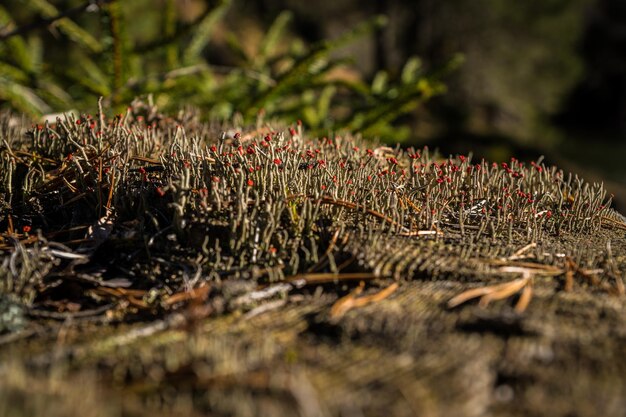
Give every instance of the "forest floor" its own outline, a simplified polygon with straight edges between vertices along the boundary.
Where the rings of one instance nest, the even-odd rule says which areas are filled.
[[[626,223],[606,205],[603,190],[540,164],[471,164],[467,157],[433,160],[423,153],[377,146],[367,150],[361,142],[304,141],[294,127],[289,135],[266,136],[262,142],[220,142],[201,153],[197,143],[181,134],[176,121],[148,123],[130,113],[108,126],[108,147],[90,133],[89,118],[34,129],[36,151],[5,124],[2,167],[14,173],[0,185],[0,310],[0,416],[253,416],[257,415],[344,416],[626,416],[626,301],[623,276],[626,271]],[[216,137],[199,125],[190,125],[187,133]],[[90,123],[105,126],[103,114]],[[390,172],[406,166],[407,176]],[[309,151],[316,157],[302,168]]]
[[[162,321],[117,325],[94,324],[77,319],[44,324],[18,341],[2,340],[0,410],[2,416],[67,415],[96,416],[184,415],[419,416],[623,416],[626,409],[626,306],[623,298],[578,288],[571,292],[561,292],[552,278],[537,283],[533,303],[522,316],[506,305],[483,308],[476,306],[450,310],[445,303],[468,286],[448,280],[404,282],[387,300],[348,312],[340,320],[331,320],[329,312],[337,298],[333,291],[290,295],[264,304],[266,311],[239,312],[191,322],[178,317],[161,326]]]

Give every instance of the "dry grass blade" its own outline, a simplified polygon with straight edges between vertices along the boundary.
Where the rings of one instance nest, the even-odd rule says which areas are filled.
[[[533,292],[533,287],[532,281],[525,285],[519,299],[514,308],[517,313],[522,314],[527,308],[531,300]]]
[[[359,210],[365,210],[365,212],[383,221],[395,226],[399,225],[397,222],[381,213],[374,210],[365,208],[365,207],[359,204],[347,201],[335,199],[331,197],[321,197],[321,202],[325,204],[335,205],[347,208]]]
[[[205,286],[193,289],[190,291],[180,292],[172,295],[163,301],[165,305],[169,306],[173,305],[177,303],[189,301],[205,301],[209,294],[211,290],[211,286],[205,284]]]
[[[349,294],[339,299],[331,308],[330,315],[331,320],[337,320],[340,318],[352,309],[362,307],[372,303],[378,302],[384,300],[396,291],[399,286],[399,283],[394,283],[374,294],[356,298],[363,291],[364,283],[362,280],[359,286]]]
[[[577,269],[578,269],[577,266],[572,259],[568,257],[566,261],[565,281],[564,290],[564,291],[568,292],[572,291],[574,283],[574,274]]]
[[[525,258],[528,257],[523,254],[527,252],[527,251],[538,246],[536,242],[533,242],[526,245],[520,249],[515,252],[514,254],[507,258],[507,260],[511,261],[512,260],[516,260],[521,258]]]
[[[616,275],[615,277],[614,275],[615,283],[615,287],[618,295],[620,296],[624,296],[626,293],[626,289],[624,285],[623,279]]]
[[[26,157],[31,160],[38,160],[51,164],[57,164],[55,163],[59,162],[49,158],[43,157],[34,153],[27,152],[18,150],[13,150],[14,155],[21,155]]]
[[[496,290],[492,291],[481,298],[479,304],[482,308],[488,306],[491,301],[495,301],[504,299],[508,298],[517,293],[521,290],[528,284],[530,276],[528,276],[507,283],[503,286]]]
[[[10,214],[8,217],[7,215],[7,224],[8,222],[7,229],[7,233],[9,236],[13,236],[14,234],[14,227],[12,217]]]
[[[613,219],[610,218],[606,216],[602,216],[601,219],[603,223],[603,227],[605,225],[604,222],[612,223],[610,224],[613,226],[619,228],[619,229],[626,230],[626,224],[620,221]]]
[[[27,238],[19,240],[19,244],[26,246],[36,242],[39,240],[38,236],[28,236]],[[14,244],[9,242],[10,243],[0,243],[0,250],[10,250],[14,249],[15,245]],[[0,236],[0,241],[4,241],[5,239],[4,237]]]
[[[355,303],[356,296],[362,293],[365,285],[364,281],[361,281],[357,287],[345,296],[340,298],[335,302],[331,308],[330,313],[331,319],[337,319],[344,315],[348,311],[354,307]]]
[[[321,273],[301,274],[295,275],[286,279],[286,282],[303,281],[305,285],[311,285],[345,281],[364,280],[371,280],[381,278],[385,278],[373,273],[367,272],[355,272],[353,273],[343,273],[339,274],[327,273]]]
[[[149,305],[139,297],[143,297],[146,292],[141,290],[136,290],[117,288],[110,288],[102,286],[94,290],[97,294],[105,296],[112,296],[115,298],[122,299],[126,301],[131,305],[144,309],[149,307]]]
[[[421,208],[418,206],[412,201],[407,197],[405,197],[404,200],[405,203],[409,206],[417,213],[421,212]]]
[[[449,300],[447,304],[448,308],[453,308],[458,306],[462,304],[475,298],[481,297],[493,291],[493,287],[479,287],[481,288],[476,288],[465,291]],[[502,283],[498,285],[503,285]]]
[[[361,307],[371,303],[378,302],[383,300],[387,298],[398,289],[399,285],[398,283],[393,283],[382,290],[374,294],[357,298],[355,307]]]
[[[425,236],[438,235],[443,237],[444,233],[438,230],[414,230],[416,231],[403,232],[398,235],[403,236],[410,237],[417,236]]]
[[[564,269],[554,266],[531,262],[512,261],[499,259],[487,259],[483,261],[488,264],[500,266],[499,271],[504,272],[523,272],[523,270],[530,270],[534,273],[540,273],[541,275],[552,276],[560,275],[564,273]]]
[[[576,274],[583,278],[592,286],[598,287],[607,292],[612,294],[621,296],[626,294],[623,282],[614,271],[601,269],[591,270],[583,269],[570,258],[568,258],[566,263],[567,269],[565,273],[565,291],[571,291],[573,287],[575,274]],[[602,282],[597,275],[605,273],[615,282],[613,286],[606,282]]]
[[[518,270],[516,267],[515,270],[505,270],[501,272],[522,272],[523,277],[518,279],[501,284],[468,290],[450,299],[447,304],[449,308],[453,308],[473,299],[480,297],[479,305],[484,308],[492,301],[494,301],[508,298],[522,290],[527,286],[532,285],[532,278],[535,271],[525,270]],[[525,309],[530,300],[532,293],[527,292],[518,303],[521,310]]]
[[[67,187],[72,193],[76,193],[78,191],[76,187],[75,187],[64,177],[63,176],[62,180]]]
[[[107,200],[106,206],[105,206],[107,211],[111,209],[111,205],[113,200],[113,197],[116,181],[115,169],[111,173],[111,183]]]
[[[597,272],[589,271],[581,269],[576,266],[576,272],[581,276],[586,279],[589,283],[590,284],[595,286],[599,286],[601,283],[598,277],[596,276]],[[605,272],[602,269],[601,272]]]
[[[50,254],[55,257],[57,258],[75,260],[85,260],[85,261],[89,259],[89,257],[83,254],[76,253],[69,251],[65,251],[57,249],[49,249]]]
[[[381,213],[371,209],[369,209],[362,205],[348,201],[336,199],[332,197],[328,196],[323,196],[318,199],[322,204],[333,205],[342,207],[354,210],[363,210],[368,214],[381,220],[391,225],[396,226],[401,226],[404,230],[405,228],[389,217]],[[290,201],[302,198],[312,199],[316,199],[315,195],[294,194],[296,195],[291,195],[286,198],[286,201]]]

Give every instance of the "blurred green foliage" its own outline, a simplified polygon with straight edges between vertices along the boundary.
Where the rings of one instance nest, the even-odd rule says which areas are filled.
[[[432,30],[429,35],[422,33],[421,38],[435,37],[431,44],[440,45],[440,50],[434,52],[432,45],[420,47],[422,54],[437,55],[439,60],[451,51],[462,51],[466,57],[466,65],[451,82],[451,96],[445,98],[449,106],[459,108],[464,113],[460,122],[466,130],[481,134],[498,132],[530,143],[539,142],[545,145],[549,138],[555,139],[550,120],[563,106],[568,93],[581,78],[583,68],[577,49],[584,27],[584,9],[590,5],[590,0],[553,0],[518,2],[503,0],[455,0],[438,3],[430,12],[431,20],[423,31]]]
[[[445,80],[450,92],[435,100],[411,118],[404,118],[403,122],[412,124],[414,140],[423,143],[438,138],[453,138],[465,135],[486,137],[495,136],[529,146],[547,146],[548,136],[558,142],[552,118],[566,108],[569,94],[590,70],[585,68],[580,49],[582,43],[588,36],[586,29],[597,14],[600,3],[626,3],[622,0],[551,0],[518,2],[506,0],[418,0],[410,1],[388,0],[335,0],[331,2],[317,2],[313,8],[308,0],[256,0],[255,14],[270,16],[285,7],[291,9],[299,23],[294,29],[306,28],[306,33],[314,33],[316,37],[328,36],[364,16],[381,13],[389,17],[389,25],[375,34],[375,41],[352,47],[360,69],[370,75],[381,69],[399,75],[405,62],[412,56],[421,56],[425,68],[435,68],[459,52],[465,57],[464,65]],[[608,55],[604,54],[591,62],[594,72],[607,65]],[[615,25],[604,30],[617,33],[622,29],[616,16]],[[596,51],[606,49],[606,42],[598,41],[592,48]],[[610,60],[618,63],[622,48]],[[603,17],[601,25],[610,21]],[[619,14],[612,7],[612,16]]]
[[[436,72],[426,72],[417,58],[409,59],[400,75],[395,78],[381,71],[371,83],[350,74],[350,61],[336,56],[335,51],[385,26],[386,18],[378,16],[346,30],[341,36],[308,44],[291,35],[292,13],[281,12],[252,47],[225,20],[232,15],[233,1],[223,0],[204,8],[191,19],[182,19],[176,0],[153,2],[124,2],[117,0],[90,2],[66,1],[58,6],[47,0],[23,0],[11,6],[0,6],[0,105],[36,116],[73,109],[83,111],[92,109],[100,95],[115,108],[122,108],[135,97],[150,94],[161,108],[172,110],[188,105],[200,108],[205,116],[225,120],[241,114],[244,123],[251,123],[262,113],[267,120],[277,118],[289,122],[301,119],[313,133],[324,134],[331,130],[345,129],[400,142],[409,136],[409,129],[399,130],[391,125],[394,120],[414,110],[421,102],[443,92],[442,76],[459,61],[455,60]],[[219,37],[233,65],[213,64],[214,37]]]

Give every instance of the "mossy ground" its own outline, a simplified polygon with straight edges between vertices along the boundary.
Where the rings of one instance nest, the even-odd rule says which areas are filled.
[[[520,318],[508,308],[447,310],[444,302],[466,288],[456,281],[415,281],[404,283],[391,299],[348,313],[339,323],[329,323],[324,316],[337,296],[331,294],[288,299],[285,306],[250,319],[238,313],[199,322],[191,329],[173,329],[133,340],[114,339],[146,324],[108,328],[71,324],[50,325],[33,340],[3,347],[2,416],[59,415],[109,416],[170,415],[353,415],[436,416],[440,415],[499,416],[521,415],[568,416],[622,415],[625,405],[626,308],[622,299],[581,289],[571,293],[557,292],[550,281],[538,288],[531,308]],[[67,349],[81,352],[68,361]],[[43,357],[47,366],[35,365]]]
[[[134,103],[126,115],[59,120],[56,126],[35,126],[28,135],[9,116],[3,123],[1,249],[2,308],[0,416],[260,415],[347,416],[623,415],[626,404],[626,313],[623,276],[626,269],[626,228],[620,216],[609,208],[603,189],[540,163],[475,164],[465,156],[437,160],[422,151],[383,147],[352,138],[313,139],[296,126],[284,132],[265,124],[247,128],[200,124],[189,112],[170,119],[143,103]]]

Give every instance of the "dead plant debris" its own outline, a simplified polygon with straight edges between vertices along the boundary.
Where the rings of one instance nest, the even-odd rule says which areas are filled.
[[[562,280],[563,291],[574,291],[576,280],[616,295],[623,295],[626,260],[613,255],[610,240],[626,229],[623,218],[610,207],[611,201],[601,184],[591,184],[537,160],[528,164],[515,159],[499,164],[460,155],[447,158],[433,157],[428,150],[391,148],[348,135],[308,138],[301,126],[289,128],[264,123],[247,129],[202,122],[183,112],[174,118],[161,114],[155,106],[137,100],[123,113],[110,118],[101,108],[99,115],[66,116],[42,125],[23,126],[20,117],[5,112],[0,119],[0,298],[20,306],[34,322],[44,317],[99,316],[104,319],[153,318],[207,304],[206,315],[244,307],[258,314],[270,308],[259,308],[262,301],[283,307],[275,298],[321,286],[327,291],[346,285],[355,289],[329,307],[331,319],[339,320],[348,310],[388,298],[403,280],[422,278],[492,281],[483,287],[470,289],[449,300],[448,307],[456,307],[478,297],[480,306],[510,298],[516,299],[514,309],[520,313],[528,308],[539,276]],[[603,253],[581,250],[589,236],[607,236]],[[373,280],[387,280],[386,288],[372,295],[359,296]],[[278,284],[287,286],[275,294],[267,291]],[[500,282],[514,272],[522,277]],[[254,299],[254,292],[270,295]]]

